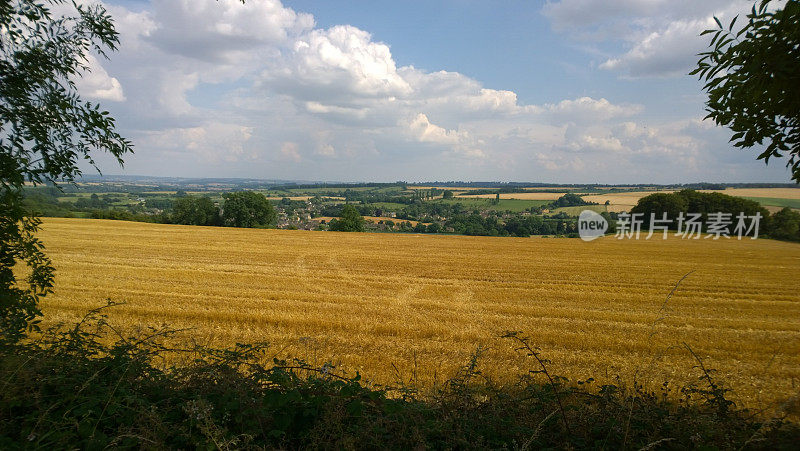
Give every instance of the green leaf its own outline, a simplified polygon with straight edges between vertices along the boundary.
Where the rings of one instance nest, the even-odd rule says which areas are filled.
[[[734,25],[738,18],[738,15],[734,16],[734,17],[730,23],[729,27],[729,31],[730,30],[732,31]]]

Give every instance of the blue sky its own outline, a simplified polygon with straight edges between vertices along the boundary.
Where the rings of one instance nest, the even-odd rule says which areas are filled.
[[[422,1],[248,0],[245,5],[233,0],[106,1],[121,33],[121,49],[108,60],[92,59],[93,71],[78,83],[83,95],[98,100],[116,116],[120,129],[133,140],[137,154],[128,157],[123,170],[107,159],[100,159],[102,172],[169,176],[362,181],[487,180],[575,183],[662,183],[708,181],[790,181],[785,161],[775,160],[768,167],[755,159],[755,151],[734,150],[726,143],[730,133],[705,121],[700,82],[687,75],[706,41],[697,34],[712,23],[712,14],[726,19],[749,8],[750,2],[734,0],[682,0]]]

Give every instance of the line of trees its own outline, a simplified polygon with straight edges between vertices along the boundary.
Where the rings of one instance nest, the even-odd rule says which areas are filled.
[[[266,227],[274,225],[277,219],[275,210],[270,202],[263,194],[250,191],[241,191],[224,194],[221,208],[215,205],[210,198],[203,196],[187,196],[176,199],[173,204],[173,212],[172,221],[179,224],[194,225],[239,227],[248,228]]]
[[[445,230],[452,229],[452,233],[468,235],[485,236],[506,236],[527,237],[533,235],[569,235],[577,233],[577,223],[574,218],[554,219],[537,216],[517,216],[508,218],[502,221],[494,216],[485,217],[475,213],[466,215],[457,215],[445,221]]]

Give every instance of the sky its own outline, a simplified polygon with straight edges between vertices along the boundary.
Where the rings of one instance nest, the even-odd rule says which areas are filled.
[[[106,59],[90,56],[91,71],[77,82],[81,94],[111,112],[120,131],[134,142],[135,154],[126,156],[123,169],[111,158],[98,158],[102,173],[179,177],[229,177],[331,181],[509,181],[555,183],[597,183],[790,182],[784,160],[756,161],[757,150],[737,150],[728,143],[731,133],[706,120],[701,82],[689,74],[708,41],[699,32],[714,25],[714,14],[724,21],[749,10],[753,2],[733,0],[426,0],[385,1],[381,0],[246,0],[105,0],[120,35],[120,48]]]

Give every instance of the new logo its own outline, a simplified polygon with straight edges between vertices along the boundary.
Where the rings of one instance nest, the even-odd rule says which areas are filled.
[[[580,238],[585,241],[591,241],[601,236],[603,236],[608,229],[608,223],[604,217],[593,211],[589,210],[585,210],[580,213],[578,220],[578,229]]]

